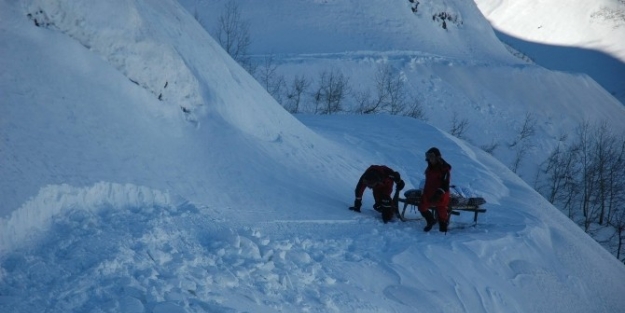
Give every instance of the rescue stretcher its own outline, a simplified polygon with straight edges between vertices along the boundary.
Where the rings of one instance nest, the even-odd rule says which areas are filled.
[[[448,207],[449,214],[454,215],[460,215],[460,211],[471,212],[475,214],[473,220],[477,225],[478,213],[486,213],[486,210],[480,206],[486,203],[485,199],[481,197],[464,197],[461,192],[457,190],[455,186],[449,186],[453,189],[450,190],[450,201]],[[418,207],[421,201],[422,193],[422,189],[409,189],[404,192],[404,198],[398,198],[398,201],[404,204],[401,212],[398,217],[403,221],[408,220],[405,215],[408,206],[411,206],[413,212],[418,213]],[[437,216],[436,211],[433,206],[429,209],[433,212],[434,216]]]

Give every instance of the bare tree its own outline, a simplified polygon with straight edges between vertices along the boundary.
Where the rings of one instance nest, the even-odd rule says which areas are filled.
[[[258,67],[254,74],[254,75],[259,82],[272,96],[277,102],[282,103],[282,95],[283,91],[286,87],[284,76],[278,74],[278,66],[275,61],[273,55],[265,57],[262,64]]]
[[[406,88],[404,79],[390,64],[386,63],[378,66],[374,76],[374,95],[368,90],[355,94],[355,100],[357,105],[355,111],[364,114],[372,114],[385,111],[391,114],[396,115],[403,113],[409,116],[423,118],[424,114],[416,98],[410,100]],[[411,107],[406,109],[410,103]]]
[[[427,117],[423,108],[419,100],[414,96],[412,96],[409,103],[407,103],[407,109],[404,113],[403,115],[424,121],[427,121]]]
[[[458,113],[454,112],[452,116],[452,119],[451,124],[452,122],[451,128],[449,133],[455,137],[462,139],[465,139],[464,134],[467,129],[469,125],[468,119],[466,118],[459,119],[458,117]]]
[[[574,141],[566,149],[561,144],[541,166],[541,172],[544,176],[545,185],[541,189],[541,193],[564,212],[568,212],[568,216],[579,225],[596,240],[622,260],[622,250],[625,246],[625,136],[613,134],[606,125],[591,126],[588,122],[583,122],[576,131]],[[597,233],[601,233],[601,238],[597,237]]]
[[[581,154],[582,148],[579,140],[567,145],[566,142],[567,136],[560,136],[560,143],[545,161],[540,166],[539,171],[544,178],[542,181],[543,185],[537,188],[545,198],[564,212],[567,212],[567,216],[575,221],[581,201],[582,175]]]
[[[512,148],[525,141],[535,135],[537,122],[535,118],[529,111],[526,115],[521,128],[518,133],[514,141],[508,145],[511,149]]]
[[[612,216],[620,209],[625,210],[625,135],[620,136],[622,137],[616,139],[615,144],[617,151],[615,158],[613,160],[613,165],[610,172],[611,190],[610,196],[612,200],[608,214],[608,223],[611,223]]]
[[[579,144],[575,144],[567,148],[567,152],[563,154],[563,158],[561,162],[566,168],[564,169],[563,186],[562,191],[556,200],[560,202],[563,210],[568,213],[569,218],[575,220],[578,214],[579,202],[582,187],[580,174],[581,170],[580,159],[581,149]]]
[[[427,120],[425,113],[417,97],[413,96],[407,91],[405,79],[398,71],[389,64],[385,63],[378,66],[374,76],[374,94],[368,89],[364,91],[357,92],[354,96],[354,100],[356,105],[354,111],[363,114],[373,114],[383,112],[387,112],[393,115],[402,115],[423,120]]]
[[[337,113],[343,110],[342,106],[345,99],[349,93],[349,79],[337,70],[326,71],[320,73],[319,85],[313,94],[315,105],[315,113],[324,114],[332,114]]]
[[[625,207],[621,207],[616,213],[615,217],[611,225],[615,228],[614,239],[616,241],[615,248],[615,255],[621,262],[625,263],[625,258],[622,254],[625,247]]]
[[[610,241],[613,247],[615,256],[620,260],[625,263],[625,258],[623,255],[623,250],[625,246],[625,166],[624,162],[625,150],[625,136],[616,140],[615,142],[615,146],[620,146],[618,149],[618,153],[614,160],[613,167],[614,170],[611,174],[612,179],[611,180],[612,193],[610,195],[610,202],[611,206],[607,220],[608,227],[612,227],[614,229],[614,233]]]
[[[373,100],[370,90],[366,88],[366,90],[358,92],[354,94],[354,98],[356,106],[355,107],[354,112],[362,114],[369,114],[376,113],[380,104],[379,102]]]
[[[593,168],[594,164],[593,159],[592,138],[590,124],[584,121],[577,130],[579,153],[579,163],[581,168],[580,191],[581,198],[579,204],[584,218],[583,223],[585,232],[588,232],[590,226],[592,221],[592,216],[593,196],[596,186],[596,173]]]
[[[356,111],[363,114],[371,114],[378,113],[389,108],[391,100],[390,88],[392,79],[393,71],[392,67],[388,64],[378,65],[374,78],[375,94],[372,95],[368,88],[366,91],[360,92],[355,95],[355,98],[357,105]]]
[[[546,161],[542,163],[541,168],[542,173],[546,176],[546,186],[543,192],[549,202],[555,204],[559,201],[570,201],[570,195],[572,194],[566,192],[567,189],[571,189],[571,184],[574,179],[576,171],[577,157],[578,153],[575,147],[564,148],[563,144],[561,144],[552,152]]]
[[[515,173],[517,172],[521,162],[527,154],[530,149],[533,148],[533,144],[530,139],[535,134],[536,122],[535,118],[531,113],[527,113],[523,122],[522,126],[513,142],[508,145],[509,148],[515,148],[515,157],[511,166],[511,170]]]
[[[248,54],[248,49],[251,44],[250,29],[250,22],[241,18],[241,12],[237,3],[237,1],[227,1],[224,8],[224,12],[219,16],[216,34],[216,39],[228,54],[247,70],[251,73],[253,72],[253,68],[251,60]]]
[[[525,144],[521,146],[515,151],[515,154],[514,159],[510,168],[511,169],[513,173],[517,173],[520,166],[521,162],[527,154],[528,152],[529,147]]]
[[[387,82],[386,89],[389,97],[388,110],[390,114],[396,115],[406,110],[407,100],[407,96],[406,87],[404,79],[401,75],[397,74],[392,76],[390,80]]]
[[[403,78],[392,65],[385,63],[386,64],[379,65],[375,75],[375,89],[377,94],[377,98],[374,102],[378,109],[387,111],[391,114],[395,115],[405,111],[407,103],[407,95],[405,86],[405,82]]]
[[[612,145],[614,139],[608,132],[607,126],[603,124],[596,129],[594,137],[594,150],[593,155],[597,178],[597,189],[595,202],[598,207],[598,224],[603,224],[605,216],[608,210],[608,204],[610,200],[611,187],[610,174],[612,170],[613,158],[615,157]]]
[[[287,102],[285,106],[287,110],[291,113],[299,113],[304,94],[311,84],[306,77],[302,75],[303,76],[296,76],[287,92]]]
[[[499,142],[495,142],[494,138],[489,144],[483,145],[480,148],[484,151],[492,155],[493,155],[495,150],[499,147],[500,143]]]
[[[602,124],[596,128],[593,136],[594,144],[594,157],[595,169],[597,173],[597,184],[596,201],[599,207],[599,218],[597,224],[602,225],[607,221],[609,223],[614,211],[621,205],[625,205],[622,198],[625,198],[625,168],[625,137],[619,137],[610,131],[606,124]]]

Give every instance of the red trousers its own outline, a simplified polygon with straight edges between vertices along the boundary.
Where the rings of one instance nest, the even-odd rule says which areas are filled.
[[[448,207],[450,199],[450,195],[449,192],[445,193],[438,202],[430,202],[429,199],[431,197],[423,195],[418,208],[420,212],[425,212],[431,207],[435,207],[437,212],[439,221],[449,221]]]
[[[376,204],[380,203],[381,200],[385,198],[390,199],[393,188],[393,181],[389,179],[388,179],[378,186],[374,187],[372,190],[373,196]]]

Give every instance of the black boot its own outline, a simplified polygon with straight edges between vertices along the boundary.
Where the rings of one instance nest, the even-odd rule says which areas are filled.
[[[429,232],[436,223],[436,221],[434,217],[430,211],[428,210],[424,212],[420,212],[421,214],[425,219],[427,224],[424,228],[423,230],[426,232]]]
[[[448,229],[448,226],[449,222],[447,221],[439,221],[439,230],[440,232],[444,232],[446,233]]]
[[[382,213],[383,212],[380,204],[376,203],[373,205],[373,209],[378,212]]]
[[[384,223],[386,223],[390,221],[393,217],[394,210],[393,209],[391,203],[391,198],[389,197],[384,197],[380,200],[379,207],[380,211],[382,214],[382,218]]]
[[[391,219],[392,220],[394,213],[392,207],[383,207],[382,216],[383,221],[384,223],[388,223]]]

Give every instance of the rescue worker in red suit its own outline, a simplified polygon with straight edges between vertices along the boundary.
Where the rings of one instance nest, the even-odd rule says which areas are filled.
[[[403,189],[405,184],[401,178],[399,173],[388,167],[383,165],[371,165],[361,176],[355,188],[355,197],[354,206],[349,208],[359,213],[362,205],[362,197],[366,188],[372,189],[373,195],[375,202],[373,208],[377,211],[382,213],[382,218],[385,223],[392,219],[393,215],[397,209],[399,191]],[[394,183],[396,186],[396,191],[394,199],[390,199]]]
[[[426,160],[428,165],[425,171],[425,184],[423,190],[422,197],[418,208],[421,214],[425,219],[427,223],[424,229],[425,232],[429,232],[437,222],[429,208],[434,206],[438,216],[439,230],[446,233],[449,221],[448,207],[450,199],[450,193],[449,191],[451,166],[442,157],[438,148],[432,147],[426,153]]]

